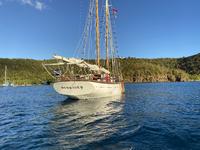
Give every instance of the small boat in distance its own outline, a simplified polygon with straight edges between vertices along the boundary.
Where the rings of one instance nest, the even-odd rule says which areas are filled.
[[[84,27],[84,31],[81,40],[80,40],[76,50],[76,57],[68,58],[56,55],[53,56],[55,62],[47,64],[43,64],[43,66],[48,73],[57,81],[53,85],[54,89],[60,94],[65,95],[72,99],[85,99],[98,98],[118,96],[124,93],[124,84],[120,66],[119,58],[117,56],[117,50],[116,41],[113,40],[114,34],[114,28],[116,16],[116,9],[111,9],[112,5],[110,4],[108,0],[102,2],[101,15],[99,18],[99,4],[98,0],[90,0],[89,7],[88,15],[86,19],[86,23]],[[101,49],[105,49],[105,51],[101,51]]]
[[[14,86],[14,84],[7,81],[7,66],[5,66],[4,78],[4,82],[2,86],[4,87],[13,86]]]

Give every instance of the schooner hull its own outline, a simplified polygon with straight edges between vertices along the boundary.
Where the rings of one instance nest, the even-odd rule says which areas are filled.
[[[63,95],[70,97],[68,98],[77,99],[86,99],[99,98],[117,96],[122,95],[123,87],[122,83],[106,83],[87,81],[64,81],[62,82],[57,82],[53,84],[54,89],[60,94]]]

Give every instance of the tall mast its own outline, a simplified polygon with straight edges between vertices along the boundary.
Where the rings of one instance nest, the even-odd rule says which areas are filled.
[[[7,82],[7,66],[5,66],[5,85]]]
[[[108,42],[108,38],[109,34],[108,36],[109,32],[109,19],[108,21],[109,17],[109,9],[108,0],[106,0],[106,33],[105,37],[106,47],[106,66],[109,71],[109,53]]]
[[[97,64],[100,68],[100,40],[99,37],[100,39],[99,30],[99,15],[98,4],[98,0],[96,0],[96,46],[97,60]]]

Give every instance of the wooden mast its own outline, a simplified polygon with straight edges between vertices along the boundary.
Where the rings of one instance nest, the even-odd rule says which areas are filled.
[[[100,42],[99,27],[99,15],[98,4],[98,0],[96,0],[96,46],[97,60],[97,64],[99,68],[100,66]]]
[[[106,47],[106,66],[109,71],[109,52],[108,43],[109,29],[109,22],[108,21],[109,17],[108,19],[109,15],[109,11],[108,0],[106,0],[106,33],[105,37]]]

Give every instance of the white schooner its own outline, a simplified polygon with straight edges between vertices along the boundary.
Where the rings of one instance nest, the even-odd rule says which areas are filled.
[[[115,23],[111,22],[113,21],[115,22],[116,14],[116,9],[112,9],[112,5],[110,4],[108,0],[102,0],[101,17],[100,19],[99,15],[99,4],[98,0],[90,0],[89,7],[88,15],[86,19],[86,23],[84,27],[84,31],[82,36],[77,47],[75,57],[71,58],[62,57],[54,54],[52,62],[43,64],[43,66],[48,73],[56,80],[53,84],[54,89],[60,94],[65,95],[72,99],[82,99],[101,98],[106,97],[119,96],[125,92],[123,79],[120,67],[119,57],[117,57],[117,48],[116,43],[113,38],[113,30]],[[99,25],[101,21],[102,25]],[[106,51],[102,51],[103,48]]]

